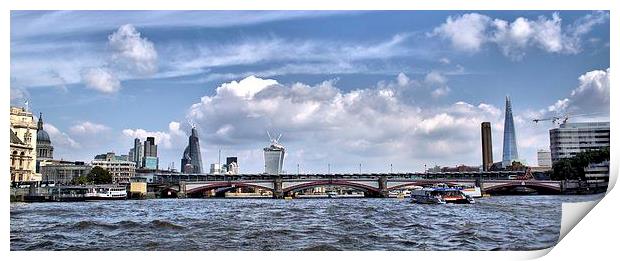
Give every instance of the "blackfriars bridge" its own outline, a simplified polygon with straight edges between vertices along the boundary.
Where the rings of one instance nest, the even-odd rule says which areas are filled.
[[[560,194],[563,190],[562,181],[527,179],[518,179],[525,175],[525,171],[493,171],[491,172],[449,172],[427,173],[380,173],[358,174],[283,174],[279,175],[261,174],[245,174],[235,175],[213,174],[158,174],[156,183],[161,184],[163,190],[168,190],[183,196],[198,196],[203,195],[208,191],[226,188],[237,188],[248,187],[266,190],[272,192],[274,198],[281,198],[302,190],[320,186],[337,186],[351,188],[362,191],[369,197],[388,197],[388,192],[413,186],[425,186],[442,183],[449,185],[462,186],[471,186],[476,185],[480,187],[483,193],[498,193],[509,190],[526,188],[530,190],[534,190],[540,194]]]

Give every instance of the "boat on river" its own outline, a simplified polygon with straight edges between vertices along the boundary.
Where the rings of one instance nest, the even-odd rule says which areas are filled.
[[[89,188],[85,195],[86,200],[123,200],[127,198],[127,192],[125,186],[95,186]]]
[[[428,188],[424,188],[411,191],[411,202],[421,204],[444,204],[448,203],[461,204],[471,204],[475,203],[474,198],[464,193],[461,188],[451,188],[433,187]]]

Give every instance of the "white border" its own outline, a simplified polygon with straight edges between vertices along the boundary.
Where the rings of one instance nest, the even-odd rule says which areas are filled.
[[[1,56],[3,73],[0,77],[5,86],[2,90],[4,107],[8,110],[10,78],[10,10],[198,10],[209,9],[222,10],[226,9],[239,10],[390,10],[406,9],[427,10],[611,10],[611,47],[618,43],[618,17],[615,11],[614,1],[594,0],[583,1],[547,0],[534,1],[514,0],[474,0],[470,1],[458,0],[413,1],[391,0],[382,0],[332,1],[324,0],[304,1],[230,0],[204,3],[203,1],[181,0],[164,1],[158,0],[131,0],[83,1],[61,0],[52,1],[36,0],[21,0],[19,1],[0,1],[2,8],[0,15],[3,40],[0,44],[2,49]],[[315,260],[334,259],[371,259],[375,260],[383,258],[396,259],[420,258],[497,259],[503,260],[508,259],[534,258],[546,254],[549,250],[525,252],[331,252],[211,252],[207,254],[203,252],[158,252],[154,255],[150,253],[140,252],[67,252],[57,253],[35,252],[9,252],[9,241],[10,223],[9,214],[5,213],[3,219],[4,227],[1,238],[8,260],[37,259],[46,259],[115,260],[152,258],[158,260],[242,258],[253,260],[272,260],[276,258],[285,258],[290,260],[309,259]],[[618,193],[610,192],[592,212],[545,258],[550,259],[589,259],[615,256],[618,228],[616,217],[618,213]],[[611,182],[615,183],[618,173],[617,153],[612,152],[611,173]],[[611,118],[618,117],[618,92],[612,90]],[[0,197],[5,199],[5,208],[8,213],[8,190],[2,188]],[[611,48],[610,67],[614,65],[618,59],[617,53]],[[612,137],[620,137],[615,122],[612,122]],[[3,113],[0,117],[8,127],[8,113]],[[8,156],[2,164],[3,169],[8,170]],[[2,146],[0,153],[8,154],[8,146]],[[2,137],[3,144],[8,144],[8,134]],[[618,147],[617,139],[612,138],[613,147]],[[611,85],[616,86],[617,81],[612,76]],[[565,206],[565,213],[570,212],[571,206]],[[8,187],[7,181],[3,180],[4,188]],[[583,206],[577,206],[578,210],[583,210]]]

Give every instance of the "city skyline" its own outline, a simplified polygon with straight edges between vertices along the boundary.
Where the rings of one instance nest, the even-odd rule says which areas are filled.
[[[548,131],[553,125],[532,123],[531,119],[555,114],[609,111],[609,39],[608,12],[557,12],[324,12],[246,12],[246,23],[217,24],[214,17],[197,19],[194,24],[185,24],[173,19],[171,13],[159,13],[165,18],[157,21],[148,15],[125,12],[102,15],[105,21],[95,26],[72,27],[68,21],[79,18],[79,12],[54,13],[13,11],[11,27],[11,103],[17,105],[27,98],[34,114],[45,113],[45,129],[53,142],[55,158],[89,161],[97,153],[108,151],[125,154],[135,138],[155,137],[160,155],[160,167],[179,162],[190,131],[187,119],[197,123],[204,164],[217,162],[218,150],[222,149],[224,156],[238,156],[240,172],[255,173],[263,170],[264,131],[269,129],[285,133],[282,143],[288,147],[283,169],[294,174],[299,163],[302,171],[325,171],[329,163],[333,172],[357,172],[359,162],[365,171],[387,171],[392,163],[395,171],[421,171],[424,165],[480,165],[480,122],[492,122],[492,140],[501,141],[503,130],[503,97],[510,94],[514,108],[518,150],[528,164],[535,164],[537,150],[549,148]],[[62,52],[69,50],[77,57],[70,62],[59,62]],[[368,36],[355,26],[360,20],[372,25]],[[544,39],[540,33],[544,26],[560,30]],[[493,158],[501,158],[500,143],[495,142]],[[328,23],[338,28],[328,33],[319,28]],[[473,29],[463,33],[464,37],[454,33],[454,27]],[[41,20],[57,25],[43,31]],[[302,34],[287,26],[292,23],[303,28]],[[168,30],[165,24],[179,26],[177,31]],[[225,15],[217,12],[208,12],[208,17]],[[533,90],[544,90],[541,95],[530,95]],[[605,116],[590,120],[610,120]],[[201,12],[183,14],[200,16]],[[443,52],[433,46],[443,46]]]

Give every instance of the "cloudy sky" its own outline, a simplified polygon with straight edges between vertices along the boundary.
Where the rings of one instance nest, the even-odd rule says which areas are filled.
[[[594,11],[385,11],[381,12],[247,11],[208,12],[62,11],[51,12],[11,11],[11,104],[21,106],[27,99],[34,114],[42,113],[58,159],[90,161],[94,155],[110,151],[127,155],[135,137],[155,136],[159,146],[160,166],[166,168],[173,161],[178,169],[191,122],[196,124],[199,132],[204,164],[217,162],[219,148],[223,156],[239,156],[241,172],[254,173],[263,171],[262,147],[268,144],[266,131],[283,134],[281,141],[287,149],[284,169],[294,173],[299,163],[302,172],[326,171],[329,162],[334,172],[357,172],[360,162],[364,171],[388,171],[391,163],[395,171],[422,171],[424,166],[481,165],[480,122],[492,122],[495,161],[501,161],[504,100],[507,94],[512,98],[520,158],[536,166],[536,150],[549,148],[548,129],[554,126],[549,122],[533,123],[531,119],[567,114],[588,116],[572,117],[570,121],[609,120],[609,13]]]

